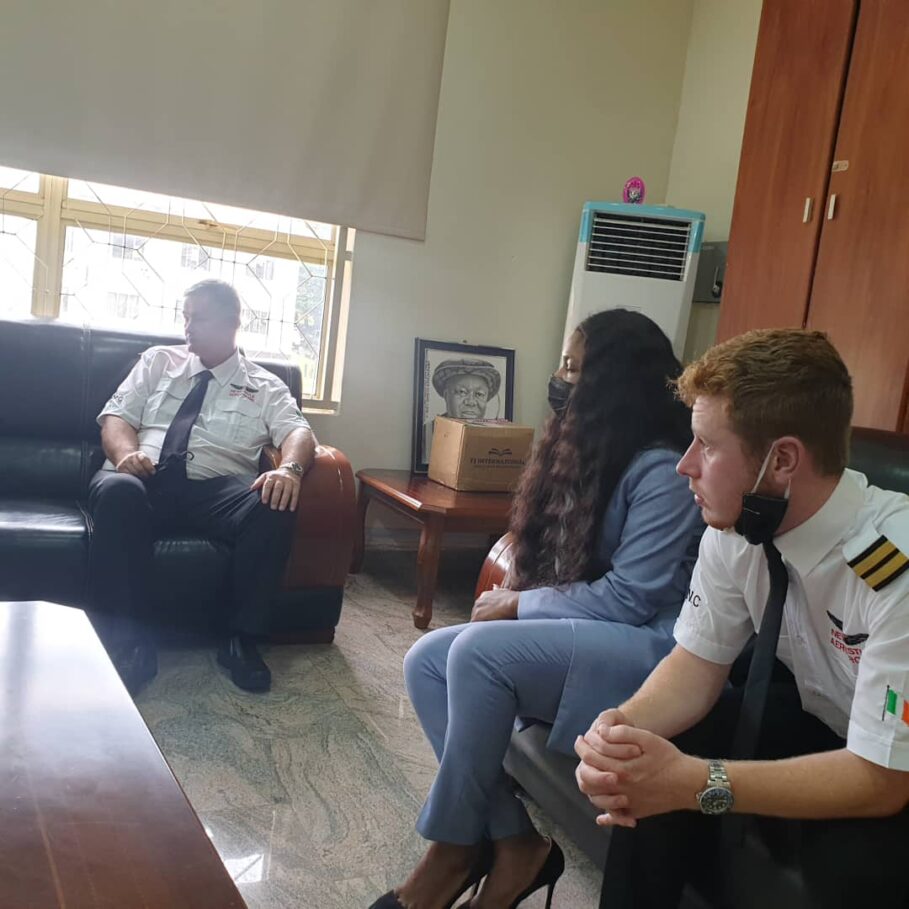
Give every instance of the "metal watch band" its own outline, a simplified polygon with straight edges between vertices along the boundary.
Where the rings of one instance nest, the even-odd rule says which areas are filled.
[[[711,816],[723,815],[732,810],[735,801],[732,787],[723,762],[719,760],[708,760],[708,777],[705,789],[697,794],[698,806],[703,814]]]
[[[717,784],[725,786],[730,786],[730,782],[726,772],[724,763],[720,760],[708,760],[708,784]]]
[[[302,476],[304,471],[302,465],[296,462],[287,462],[279,465],[278,469],[283,469],[288,470],[298,477]]]

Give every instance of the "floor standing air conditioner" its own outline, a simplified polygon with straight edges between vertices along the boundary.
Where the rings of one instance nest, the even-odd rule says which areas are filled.
[[[661,206],[605,202],[587,202],[583,208],[565,331],[566,338],[586,316],[606,309],[623,308],[639,311],[654,320],[670,339],[677,357],[681,359],[685,342],[705,217],[703,213]]]

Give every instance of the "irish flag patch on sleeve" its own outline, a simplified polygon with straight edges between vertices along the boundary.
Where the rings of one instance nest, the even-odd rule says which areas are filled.
[[[902,695],[888,685],[886,691],[883,710],[881,719],[884,720],[888,713],[902,720],[903,723],[909,724],[909,701]]]

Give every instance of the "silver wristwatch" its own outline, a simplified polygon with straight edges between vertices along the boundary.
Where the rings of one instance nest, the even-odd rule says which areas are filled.
[[[287,470],[294,474],[297,478],[301,478],[304,473],[304,469],[302,465],[294,461],[289,462],[282,462],[277,469],[282,469]]]
[[[706,788],[697,794],[698,803],[702,813],[708,815],[721,815],[729,812],[734,804],[734,797],[729,779],[726,772],[724,763],[719,760],[709,760],[708,765],[708,778]]]

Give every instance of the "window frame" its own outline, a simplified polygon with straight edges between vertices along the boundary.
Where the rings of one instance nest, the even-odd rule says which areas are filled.
[[[320,352],[314,394],[302,397],[305,412],[335,413],[339,410],[344,338],[355,230],[342,226],[335,226],[330,240],[176,215],[110,205],[101,202],[68,198],[69,179],[41,174],[37,192],[0,188],[0,212],[37,221],[31,313],[33,317],[52,320],[60,317],[66,229],[73,228],[101,230],[124,236],[141,236],[214,247],[236,252],[284,258],[326,267],[326,296],[323,308]]]

